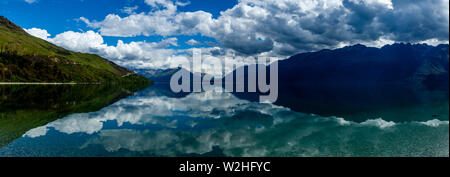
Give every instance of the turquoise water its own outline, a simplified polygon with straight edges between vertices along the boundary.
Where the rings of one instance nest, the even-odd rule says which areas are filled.
[[[76,113],[71,112],[61,117],[25,131],[22,135],[0,148],[0,156],[22,156],[55,157],[77,156],[88,157],[92,156],[135,157],[215,156],[246,157],[372,157],[449,156],[448,92],[436,91],[417,92],[422,97],[429,98],[416,103],[404,104],[392,104],[391,107],[372,105],[381,109],[368,112],[356,111],[353,116],[347,111],[343,114],[338,112],[333,116],[328,115],[336,108],[332,105],[309,112],[297,112],[288,107],[259,103],[241,99],[230,93],[214,92],[183,94],[174,94],[160,86],[152,86],[104,107],[92,112]],[[320,115],[321,109],[327,114]],[[382,117],[398,117],[394,119]],[[404,121],[396,121],[404,117]]]

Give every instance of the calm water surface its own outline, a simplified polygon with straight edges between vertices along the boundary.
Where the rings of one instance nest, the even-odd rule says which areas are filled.
[[[193,156],[308,157],[393,156],[449,156],[449,113],[448,90],[406,89],[402,87],[394,87],[366,90],[359,88],[327,88],[303,90],[304,96],[297,96],[293,99],[282,99],[277,105],[252,102],[249,97],[229,93],[213,92],[174,94],[163,85],[155,85],[140,91],[136,88],[95,86],[18,86],[0,87],[0,156],[83,156],[130,156],[134,157],[147,156]]]

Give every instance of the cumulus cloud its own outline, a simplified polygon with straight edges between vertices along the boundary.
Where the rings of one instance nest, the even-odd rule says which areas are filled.
[[[121,65],[132,68],[139,68],[143,67],[148,68],[168,68],[171,62],[170,58],[179,51],[166,48],[170,46],[178,46],[178,38],[170,38],[164,39],[158,42],[148,42],[142,41],[126,43],[120,40],[118,42],[116,46],[110,46],[104,43],[103,37],[98,33],[93,31],[81,32],[68,31],[57,35],[53,38],[49,38],[51,35],[46,30],[37,28],[33,28],[29,29],[25,29],[28,33],[36,37],[38,37],[54,44],[73,51],[80,52],[97,54]]]
[[[36,28],[32,28],[30,29],[24,29],[28,34],[29,32],[29,34],[42,39],[46,40],[51,36],[47,31],[47,30]]]
[[[215,38],[223,47],[234,50],[245,55],[252,55],[270,52],[276,55],[290,55],[300,52],[331,48],[359,43],[367,43],[376,46],[392,41],[417,43],[417,42],[433,40],[441,42],[448,42],[449,30],[449,11],[448,0],[429,0],[415,1],[393,0],[308,0],[304,1],[290,0],[241,0],[232,8],[222,12],[220,16],[215,18],[209,13],[204,11],[186,12],[178,12],[176,7],[181,4],[168,0],[146,0],[146,4],[159,9],[148,13],[135,14],[123,17],[113,14],[108,15],[104,20],[97,22],[84,21],[91,27],[98,29],[102,35],[127,37],[141,35],[147,36],[156,35],[168,36],[173,35],[187,35],[200,34]]]
[[[178,52],[176,50],[168,49],[166,48],[170,46],[178,46],[178,38],[170,38],[164,39],[158,42],[148,42],[142,41],[125,43],[121,40],[119,40],[116,46],[110,46],[104,43],[103,37],[98,33],[92,31],[88,31],[83,33],[70,31],[56,35],[54,38],[48,39],[48,41],[65,48],[79,52],[92,53],[97,54],[105,58],[107,58],[120,65],[132,68],[168,68],[170,65],[170,58]]]
[[[277,60],[302,52],[338,48],[360,43],[368,46],[379,47],[397,42],[424,43],[434,45],[448,43],[449,11],[448,0],[432,0],[412,1],[390,0],[308,0],[304,1],[290,0],[242,0],[232,8],[221,12],[219,17],[214,18],[212,14],[203,11],[185,12],[179,12],[176,8],[189,4],[168,0],[146,0],[145,3],[153,8],[149,13],[134,13],[133,8],[129,9],[130,14],[123,17],[116,14],[109,14],[102,21],[90,20],[80,16],[80,20],[98,31],[90,31],[81,33],[70,31],[57,35],[53,38],[44,30],[34,28],[27,31],[31,34],[71,50],[97,54],[121,65],[132,68],[170,68],[172,64],[180,60],[192,60],[192,50],[201,43],[193,39],[186,42],[193,49],[175,49],[166,47],[178,45],[177,35],[200,35],[215,38],[217,42],[206,48],[202,48],[203,62],[208,65],[201,69],[214,75],[222,73],[211,68],[216,58],[226,62],[225,72],[233,71],[233,65],[239,66],[251,64],[259,57],[273,57]],[[110,46],[104,43],[102,36],[131,37],[136,36],[155,36],[163,36],[163,40],[156,42],[137,41],[128,43],[119,40],[115,46]]]
[[[157,42],[136,41],[128,43],[119,40],[115,46],[107,45],[104,41],[103,37],[97,32],[92,31],[80,32],[69,31],[59,34],[52,38],[49,38],[50,34],[45,30],[36,28],[31,29],[26,29],[27,32],[35,36],[43,39],[54,44],[73,51],[88,53],[97,54],[114,62],[125,67],[138,69],[153,68],[166,69],[174,67],[173,63],[180,63],[193,60],[192,54],[194,49],[200,49],[202,53],[202,59],[203,65],[194,66],[195,70],[218,76],[223,75],[222,70],[213,65],[220,61],[225,61],[225,72],[231,72],[237,67],[255,63],[254,57],[248,57],[236,56],[234,50],[226,49],[219,47],[200,48],[182,49],[170,49],[171,46],[178,46],[178,39],[174,37],[164,39]]]
[[[123,18],[118,15],[114,14],[110,14],[106,16],[104,20],[99,22],[95,21],[90,21],[84,17],[80,17],[80,20],[84,22],[89,26],[94,28],[98,28],[102,35],[109,36],[130,37],[142,35],[146,36],[150,36],[156,34],[164,36],[175,34],[179,30],[176,25],[173,21],[173,16],[175,16],[177,11],[177,6],[184,6],[189,4],[185,2],[175,2],[175,3],[170,0],[145,0],[145,3],[152,7],[153,11],[146,13],[133,14]]]
[[[128,14],[134,14],[135,12],[139,7],[136,5],[137,6],[128,7],[124,7],[122,10],[121,8],[121,12]]]
[[[79,52],[88,52],[92,50],[93,49],[104,47],[104,44],[103,37],[97,33],[96,33],[92,31],[88,31],[84,33],[69,31],[65,32],[57,35],[53,38],[48,39],[48,41],[65,48]]]

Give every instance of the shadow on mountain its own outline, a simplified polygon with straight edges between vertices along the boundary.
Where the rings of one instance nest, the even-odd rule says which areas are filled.
[[[335,50],[324,50],[317,52],[298,54],[286,60],[279,61],[279,70],[278,74],[279,82],[279,93],[278,100],[275,104],[286,107],[298,112],[318,114],[322,116],[337,116],[344,117],[349,120],[360,122],[369,119],[381,117],[385,120],[400,122],[413,120],[417,121],[426,120],[430,118],[448,120],[449,80],[449,74],[448,45],[440,45],[436,47],[425,45],[396,44],[378,48],[373,48],[357,45]],[[240,98],[258,102],[260,93],[248,93],[248,86],[244,86],[246,93],[233,93]],[[247,84],[249,66],[244,66],[244,75],[242,76]],[[271,67],[267,67],[268,74]],[[230,74],[237,75],[235,71]]]

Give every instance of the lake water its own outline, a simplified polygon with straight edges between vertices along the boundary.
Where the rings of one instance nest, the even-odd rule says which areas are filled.
[[[0,86],[0,156],[75,157],[107,156],[148,157],[210,156],[251,157],[360,157],[449,156],[449,97],[448,90],[409,89],[399,86],[386,89],[339,88],[303,89],[302,94],[290,99],[282,94],[277,105],[252,102],[251,96],[219,92],[213,92],[174,94],[164,85],[155,85],[139,91],[140,88],[97,86]]]

